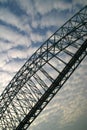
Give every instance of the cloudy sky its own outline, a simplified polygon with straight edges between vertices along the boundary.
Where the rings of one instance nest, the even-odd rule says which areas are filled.
[[[1,94],[3,90],[7,85],[12,78],[19,69],[25,62],[46,39],[53,33],[67,20],[76,12],[87,4],[87,0],[0,0],[0,94]],[[33,123],[30,127],[30,130],[83,130],[87,130],[87,85],[86,87],[87,81],[87,69],[86,71],[87,63],[87,58],[85,58],[85,59],[81,64],[74,74],[71,77],[60,91],[49,104],[46,108],[40,115]]]

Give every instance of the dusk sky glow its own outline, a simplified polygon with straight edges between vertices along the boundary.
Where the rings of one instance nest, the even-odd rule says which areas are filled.
[[[44,42],[60,27],[71,17],[78,11],[82,8],[87,4],[87,0],[0,0],[0,95],[16,73],[23,65],[26,61],[41,45]],[[57,94],[53,99],[47,106],[45,109],[39,116],[32,124],[29,128],[29,130],[83,130],[87,130],[87,56],[74,73],[63,87]]]

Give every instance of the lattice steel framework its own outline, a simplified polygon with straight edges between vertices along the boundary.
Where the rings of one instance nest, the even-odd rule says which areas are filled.
[[[26,130],[29,126],[35,119],[49,102],[55,95],[60,89],[77,67],[87,54],[87,6],[86,6],[77,13],[70,19],[59,29],[36,51],[16,74],[0,96],[0,129],[3,130]]]

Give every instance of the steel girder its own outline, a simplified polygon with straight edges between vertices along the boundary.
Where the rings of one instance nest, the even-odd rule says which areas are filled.
[[[87,54],[87,6],[86,6],[77,13],[70,19],[60,28],[34,53],[23,66],[16,74],[0,96],[0,128],[3,130],[26,130],[29,126],[44,108],[59,90],[67,80],[77,67]]]

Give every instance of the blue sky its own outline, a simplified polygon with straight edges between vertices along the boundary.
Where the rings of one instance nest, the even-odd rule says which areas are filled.
[[[15,74],[25,62],[46,39],[53,33],[67,20],[76,12],[87,4],[87,0],[0,0],[0,94]],[[45,130],[43,129],[50,130],[87,130],[87,85],[86,87],[87,82],[86,77],[87,79],[87,69],[86,71],[87,63],[87,57],[81,64],[79,68],[76,71],[71,77],[70,79],[64,86],[51,102],[49,104],[46,108],[35,121],[32,125],[31,124],[30,130]]]

